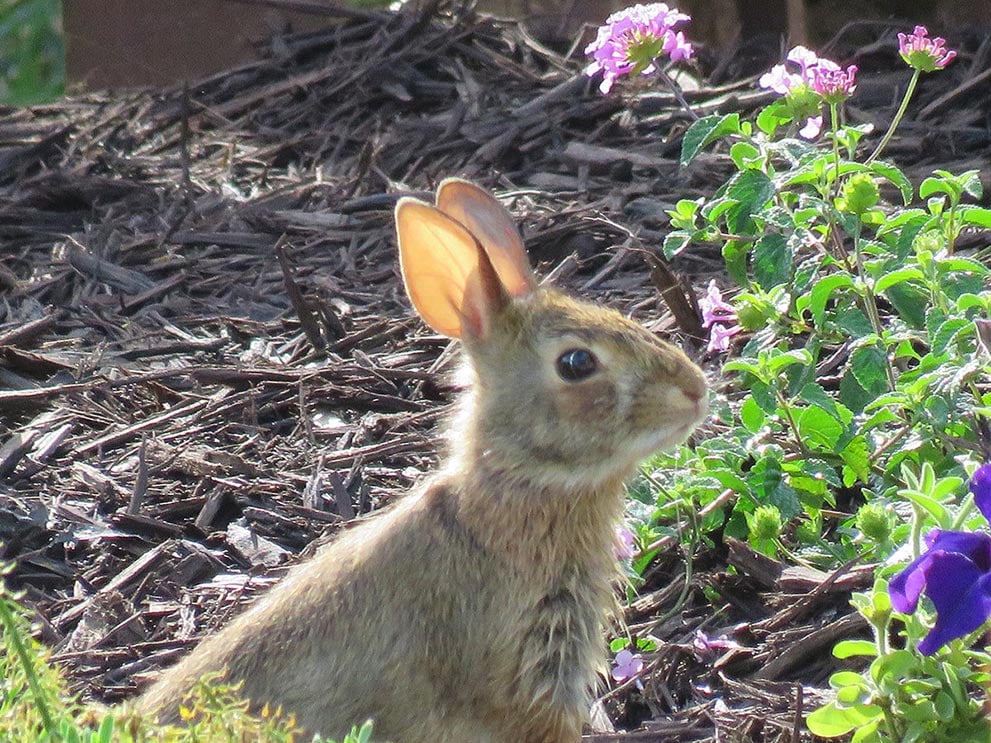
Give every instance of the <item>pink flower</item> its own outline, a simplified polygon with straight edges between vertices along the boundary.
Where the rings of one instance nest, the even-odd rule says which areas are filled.
[[[694,51],[692,45],[686,41],[683,33],[672,31],[675,25],[690,20],[689,16],[663,3],[638,4],[612,14],[606,20],[606,24],[598,29],[596,39],[586,47],[585,53],[594,59],[585,69],[585,74],[591,76],[601,71],[604,76],[599,88],[603,94],[608,93],[617,78],[632,73],[649,74],[656,69],[655,60],[665,53],[675,62],[689,59]]]
[[[696,659],[702,662],[712,661],[725,651],[735,649],[740,647],[739,643],[722,635],[717,638],[710,637],[700,630],[696,630],[692,645]]]
[[[836,103],[850,96],[855,89],[856,66],[850,66],[845,71],[836,63],[828,59],[819,57],[812,51],[802,46],[795,46],[786,57],[786,64],[775,66],[758,80],[759,87],[772,90],[780,95],[793,97],[807,89],[812,89],[829,103]],[[798,66],[798,72],[788,71],[787,63]],[[807,131],[812,131],[813,121],[806,121]]]
[[[727,326],[717,323],[710,328],[710,337],[707,346],[707,350],[711,352],[724,352],[729,349],[730,339],[743,330],[740,325]]]
[[[957,56],[957,52],[945,49],[945,39],[940,37],[928,38],[928,29],[923,26],[915,26],[913,34],[898,33],[899,51],[902,58],[908,65],[922,72],[930,72],[944,68]]]
[[[611,675],[614,680],[618,682],[622,682],[635,677],[643,671],[644,663],[641,654],[635,654],[628,650],[624,649],[616,653],[611,671]]]
[[[837,104],[850,97],[856,91],[856,80],[857,66],[851,65],[845,69],[830,69],[822,65],[818,65],[812,69],[812,77],[811,86],[823,99],[827,104]]]
[[[715,280],[711,280],[708,286],[706,296],[699,300],[699,306],[702,312],[702,328],[708,328],[710,332],[707,350],[711,352],[723,352],[729,349],[730,339],[743,330],[737,323],[737,315],[735,309],[723,300]]]
[[[626,526],[621,524],[616,526],[617,543],[615,548],[615,552],[617,559],[624,562],[632,559],[637,551],[634,533]]]
[[[694,51],[693,47],[686,39],[683,32],[679,31],[675,33],[668,33],[664,39],[663,49],[674,63],[689,60]]]
[[[783,96],[788,94],[793,90],[805,82],[801,74],[788,72],[784,64],[774,66],[771,70],[760,77],[758,81],[759,87],[771,90]]]
[[[805,124],[798,132],[799,136],[809,140],[815,139],[821,134],[823,122],[823,118],[820,114],[820,116],[811,117],[807,119]]]
[[[714,278],[708,285],[706,296],[699,300],[699,306],[702,312],[702,328],[709,328],[716,323],[736,322],[737,318],[736,310],[731,305],[724,301]]]

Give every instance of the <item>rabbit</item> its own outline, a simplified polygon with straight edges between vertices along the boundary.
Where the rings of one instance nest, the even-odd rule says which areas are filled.
[[[462,342],[471,382],[450,422],[446,462],[420,488],[344,534],[298,567],[222,632],[204,641],[137,700],[138,709],[174,723],[181,698],[201,675],[223,669],[255,706],[282,706],[308,732],[337,737],[370,717],[374,739],[396,743],[577,743],[606,660],[604,629],[616,604],[614,587],[619,574],[615,528],[622,514],[624,482],[646,456],[684,440],[707,413],[707,386],[703,372],[680,351],[617,312],[539,285],[511,215],[490,193],[467,181],[448,178],[438,186],[435,205],[405,196],[394,209],[402,279],[415,310],[433,330]]]

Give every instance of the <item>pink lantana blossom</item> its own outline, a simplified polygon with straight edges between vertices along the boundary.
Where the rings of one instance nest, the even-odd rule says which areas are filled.
[[[730,339],[742,330],[737,321],[737,313],[731,305],[724,301],[715,280],[711,280],[708,286],[706,296],[699,300],[699,304],[702,314],[702,327],[709,329],[709,341],[706,349],[711,352],[724,352],[729,349]]]
[[[603,94],[608,93],[617,78],[628,74],[649,74],[655,71],[657,58],[666,53],[673,62],[688,60],[694,52],[692,45],[685,40],[684,33],[672,30],[675,25],[690,20],[690,16],[663,3],[638,4],[611,14],[606,20],[606,24],[598,29],[596,39],[587,46],[584,52],[594,59],[585,69],[585,74],[592,76],[601,71],[604,75],[599,87]]]
[[[924,26],[916,26],[912,34],[898,33],[899,51],[902,58],[909,66],[923,72],[931,72],[944,68],[957,56],[957,52],[945,48],[945,39],[940,37],[928,38],[928,29]]]
[[[775,65],[771,70],[760,77],[758,81],[759,87],[770,90],[793,101],[807,97],[812,91],[822,96],[820,89],[832,91],[832,87],[836,82],[836,76],[848,75],[851,84],[843,88],[844,92],[853,93],[852,78],[856,71],[856,67],[849,67],[845,73],[834,61],[819,56],[804,46],[796,46],[787,55],[785,64]],[[807,102],[800,105],[805,114],[805,122],[799,130],[799,136],[808,139],[816,139],[822,132],[822,116],[808,116]],[[797,70],[789,69],[789,65],[799,68]]]
[[[823,99],[827,104],[837,104],[850,97],[856,91],[856,74],[858,69],[854,64],[844,69],[829,69],[820,65],[812,69],[812,82],[811,86]]]

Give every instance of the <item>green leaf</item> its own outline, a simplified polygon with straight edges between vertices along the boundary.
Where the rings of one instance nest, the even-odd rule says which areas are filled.
[[[845,428],[839,421],[825,410],[817,407],[809,407],[801,410],[795,418],[796,432],[800,439],[811,448],[832,453],[844,432]]]
[[[913,188],[911,183],[907,177],[895,165],[881,161],[875,161],[868,166],[871,172],[887,180],[899,189],[904,205],[909,204],[912,199],[913,193]]]
[[[929,293],[917,285],[910,283],[900,283],[888,288],[885,295],[902,319],[913,328],[920,329],[924,327],[926,308],[932,303]]]
[[[766,420],[766,414],[761,408],[753,396],[748,396],[740,407],[740,418],[741,422],[746,429],[752,433],[758,432],[763,426]]]
[[[791,278],[793,269],[793,253],[785,237],[777,233],[769,233],[755,243],[753,251],[753,263],[754,279],[758,285],[767,290],[777,285],[789,282]]]
[[[874,289],[876,293],[881,293],[887,290],[888,288],[907,281],[925,281],[925,275],[920,268],[909,266],[886,273],[876,282]]]
[[[731,208],[726,212],[726,224],[733,233],[742,234],[751,229],[752,216],[765,207],[775,194],[775,186],[767,175],[757,170],[746,170],[738,173],[728,181],[722,196],[735,202]]]
[[[946,509],[939,501],[928,494],[913,489],[905,488],[898,491],[900,496],[908,500],[922,509],[931,515],[938,526],[944,527],[948,526],[951,519]]]
[[[852,707],[839,707],[835,702],[831,702],[809,714],[806,719],[806,725],[813,734],[821,737],[830,738],[840,737],[855,729],[865,725],[882,715],[881,709],[873,705],[856,705]]]
[[[803,348],[780,353],[776,353],[767,360],[767,367],[772,374],[776,374],[789,367],[798,364],[805,366],[810,366],[813,362],[813,358],[811,352]]]
[[[858,434],[852,438],[839,453],[844,463],[844,484],[849,487],[858,480],[863,483],[867,484],[870,474],[870,448],[864,436]]]
[[[747,264],[747,255],[750,249],[750,245],[747,241],[733,240],[729,240],[724,244],[721,252],[726,265],[727,271],[731,277],[740,285],[747,286],[748,282],[746,266]]]
[[[887,362],[886,355],[878,346],[872,345],[858,347],[851,355],[850,362],[850,370],[864,390],[871,394],[877,395],[888,391],[888,381],[886,373],[886,366]]]
[[[756,123],[759,129],[769,136],[773,136],[777,129],[792,122],[794,118],[790,110],[789,106],[782,101],[776,101],[763,109],[758,115],[756,119]]]
[[[839,642],[833,647],[833,656],[840,659],[846,659],[852,657],[864,656],[873,657],[877,656],[877,647],[875,643],[867,640],[845,640]]]
[[[681,167],[687,167],[704,148],[714,141],[727,135],[740,133],[740,118],[738,112],[724,115],[711,115],[702,118],[692,124],[683,136],[680,163]]]
[[[991,209],[979,207],[966,207],[959,210],[958,213],[962,223],[985,228],[991,228]]]
[[[755,497],[760,505],[772,505],[776,507],[784,520],[792,518],[802,511],[796,492],[784,479],[780,462],[772,457],[764,457],[755,464],[748,475],[748,481],[755,492]]]
[[[816,282],[811,291],[809,301],[809,308],[812,314],[815,326],[821,328],[827,302],[844,289],[850,289],[854,286],[852,276],[847,273],[837,273],[825,277]]]
[[[740,141],[733,144],[730,149],[730,157],[736,166],[738,170],[744,170],[750,168],[759,168],[762,163],[761,153],[758,148],[748,142]]]
[[[834,689],[839,689],[843,687],[852,686],[858,688],[865,688],[868,684],[867,680],[860,674],[853,671],[844,670],[833,673],[829,679],[829,685]]]

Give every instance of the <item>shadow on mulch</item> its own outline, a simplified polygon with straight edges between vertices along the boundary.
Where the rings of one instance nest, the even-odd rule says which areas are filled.
[[[83,694],[111,703],[128,696],[156,669],[179,656],[351,519],[388,503],[436,463],[437,427],[454,390],[448,345],[413,318],[398,283],[390,214],[399,195],[430,191],[440,178],[457,173],[495,189],[520,217],[534,260],[559,283],[633,314],[657,331],[679,337],[701,357],[691,318],[668,310],[658,287],[697,291],[722,269],[717,249],[695,247],[652,281],[644,250],[657,257],[674,201],[712,193],[731,170],[725,154],[704,154],[688,169],[678,168],[680,137],[691,120],[663,91],[601,97],[580,73],[582,61],[543,49],[513,24],[445,13],[373,13],[312,33],[275,39],[257,61],[181,88],[79,96],[51,106],[1,112],[0,129],[0,530],[4,558],[18,561],[12,579],[40,614],[44,638]],[[687,591],[683,561],[674,547],[661,554],[625,617],[633,629],[659,638],[641,689],[631,682],[607,692],[598,723],[635,732],[593,734],[592,741],[811,740],[801,716],[824,700],[834,641],[867,633],[848,605],[849,592],[870,585],[870,567],[851,567],[832,576],[776,563],[729,539],[697,558]],[[937,80],[926,80],[889,153],[915,174],[982,167],[989,142],[985,108],[991,90],[987,48],[963,56]],[[908,78],[888,29],[884,43],[839,55],[865,69],[849,118],[886,123]],[[738,83],[687,92],[698,113],[752,109],[769,99],[743,76]],[[751,73],[768,66],[779,51],[772,49]],[[724,634],[741,647],[711,641]]]

